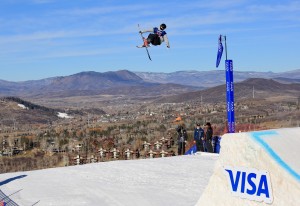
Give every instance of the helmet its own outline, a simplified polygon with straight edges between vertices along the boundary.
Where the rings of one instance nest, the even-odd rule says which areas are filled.
[[[166,29],[167,25],[166,27],[166,24],[162,23],[160,26],[161,31],[162,30]]]

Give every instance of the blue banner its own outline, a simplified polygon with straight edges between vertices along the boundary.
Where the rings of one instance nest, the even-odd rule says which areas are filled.
[[[196,145],[194,145],[184,154],[187,155],[191,155],[196,153],[197,152],[197,148]]]
[[[234,133],[235,131],[235,122],[234,101],[234,89],[233,72],[233,64],[231,60],[230,69],[230,95],[231,103],[230,108],[231,116],[230,114],[231,118],[230,120],[231,124],[231,127],[230,132]]]
[[[220,63],[223,51],[222,39],[222,35],[220,35],[218,45],[218,50],[216,64],[217,69]]]
[[[226,80],[226,97],[227,113],[228,131],[230,133],[234,133],[235,131],[235,123],[234,104],[234,92],[233,73],[233,65],[232,60],[226,60],[225,62]]]

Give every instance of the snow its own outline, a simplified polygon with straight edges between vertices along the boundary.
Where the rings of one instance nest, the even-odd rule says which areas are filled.
[[[23,109],[28,109],[28,107],[26,107],[26,106],[22,104],[19,104],[17,105]]]
[[[14,173],[0,174],[0,189],[7,195],[23,189],[10,197],[19,205],[31,205],[40,200],[37,205],[49,206],[54,205],[75,205],[136,206],[164,206],[169,205],[176,206],[209,205],[226,205],[230,206],[241,205],[270,205],[266,203],[233,196],[224,173],[224,167],[243,168],[248,168],[260,171],[267,171],[270,176],[271,187],[273,197],[271,205],[300,205],[300,160],[298,162],[300,141],[300,128],[281,129],[244,133],[226,134],[222,137],[220,155],[205,153],[197,153],[193,155],[149,159],[116,161],[96,163],[84,165]]]
[[[73,118],[70,116],[66,113],[64,113],[58,112],[58,115],[57,116],[61,118]]]
[[[288,129],[282,129],[245,133],[227,134],[222,137],[221,143],[221,151],[219,159],[215,165],[214,172],[209,181],[208,185],[198,201],[197,206],[204,205],[228,205],[232,206],[247,205],[269,205],[263,202],[258,202],[233,196],[231,193],[231,185],[228,184],[224,170],[225,166],[236,167],[253,168],[262,171],[267,171],[270,175],[273,198],[272,205],[300,205],[300,162],[298,158],[300,154],[299,150],[300,144],[300,128],[290,128]]]
[[[24,205],[30,205],[39,200],[38,205],[48,206],[53,205],[99,205],[116,206],[120,205],[125,206],[143,205],[144,206],[166,206],[164,205],[182,206],[195,205],[199,197],[208,183],[209,178],[213,172],[214,165],[219,156],[211,155],[189,155],[183,156],[149,159],[116,161],[96,163],[83,165],[24,172],[0,174],[0,182],[15,177],[22,175],[27,175],[26,177],[14,180],[0,187],[5,194],[10,194],[20,189],[24,189],[11,197],[17,204]]]

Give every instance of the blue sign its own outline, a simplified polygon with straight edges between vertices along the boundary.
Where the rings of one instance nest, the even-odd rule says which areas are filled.
[[[227,107],[228,132],[230,133],[234,133],[235,131],[235,123],[234,104],[234,92],[233,73],[233,65],[232,60],[225,60],[226,81],[226,89]]]
[[[197,148],[196,145],[194,145],[184,154],[187,155],[191,155],[196,153],[197,152]]]
[[[238,197],[256,201],[263,201],[269,204],[273,202],[273,197],[271,185],[270,176],[267,171],[260,171],[256,169],[251,168],[239,167],[233,168],[235,167],[226,166],[224,168],[224,172],[227,178],[229,187],[233,196],[237,196]]]

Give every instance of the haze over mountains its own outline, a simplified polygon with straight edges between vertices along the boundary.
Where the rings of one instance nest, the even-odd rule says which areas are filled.
[[[104,114],[103,107],[112,106],[121,108],[128,104],[133,105],[143,104],[180,103],[196,101],[206,103],[217,103],[224,102],[226,98],[226,93],[225,82],[218,80],[220,85],[206,88],[171,83],[178,78],[186,79],[195,80],[195,74],[199,75],[204,72],[180,72],[161,75],[161,79],[155,79],[156,73],[147,73],[143,75],[138,72],[139,76],[132,72],[123,69],[122,71],[102,73],[94,72],[84,72],[64,77],[57,77],[34,81],[18,82],[14,82],[0,81],[0,94],[2,118],[17,119],[19,123],[26,122],[26,118],[38,123],[56,120],[58,119],[57,112],[64,112],[68,107],[68,114],[73,115],[85,113],[100,114]],[[235,98],[237,102],[247,99],[252,99],[254,94],[256,100],[263,99],[292,100],[295,101],[300,98],[300,80],[299,76],[300,70],[294,72],[277,74],[271,73],[274,79],[252,78],[248,79],[249,73],[238,72],[237,79],[244,80],[239,82],[235,81]],[[202,76],[201,81],[198,81],[198,85],[204,84],[209,85],[209,83],[215,81],[222,71],[211,71]],[[30,109],[25,110],[17,106],[18,103],[24,105]],[[20,98],[7,98],[4,96],[12,96]],[[164,78],[165,83],[157,83]],[[267,73],[261,73],[262,76],[267,77]],[[259,75],[260,73],[255,73],[255,75]]]
[[[102,94],[134,94],[139,95],[139,93],[145,94],[145,91],[157,93],[157,91],[165,92],[163,91],[172,91],[176,93],[184,91],[191,91],[200,88],[182,85],[154,83],[145,81],[134,73],[126,70],[122,70],[114,72],[106,72],[102,73],[90,71],[91,72],[83,72],[68,76],[49,78],[40,80],[20,82],[11,82],[0,80],[0,96],[25,96],[29,97],[44,96],[50,97],[53,96],[57,97],[78,96],[82,96]]]
[[[142,72],[135,72],[137,75],[146,81],[157,83],[174,83],[178,84],[195,86],[208,88],[211,87],[221,85],[225,83],[225,70],[212,70],[210,71],[181,71],[169,73]],[[250,78],[255,78],[274,79],[279,81],[286,82],[300,83],[300,69],[291,71],[279,73],[269,72],[257,72],[247,71],[249,72],[234,71],[234,82],[240,82]]]
[[[0,79],[0,96],[40,97],[61,97],[80,96],[103,95],[118,95],[141,96],[155,96],[174,95],[203,89],[225,84],[225,76],[223,70],[204,71],[181,71],[170,73],[138,72],[133,72],[126,70],[122,70],[114,72],[105,72],[103,73],[90,71],[78,73],[73,75],[61,77],[53,77],[40,80],[35,80],[20,82],[11,82]],[[300,83],[300,70],[291,71],[282,73],[264,72],[243,72],[235,71],[234,76],[235,83],[251,78],[258,78],[273,79],[278,82],[287,83]]]
[[[284,84],[271,79],[251,78],[234,84],[235,94],[235,100],[252,99],[254,95],[255,99],[279,98],[284,99],[296,98],[300,98],[300,83]],[[225,84],[218,86],[199,91],[189,92],[181,94],[163,97],[159,98],[154,102],[161,103],[166,103],[170,102],[175,103],[180,103],[188,101],[202,101],[208,103],[212,103],[223,102],[226,98],[226,88]]]

